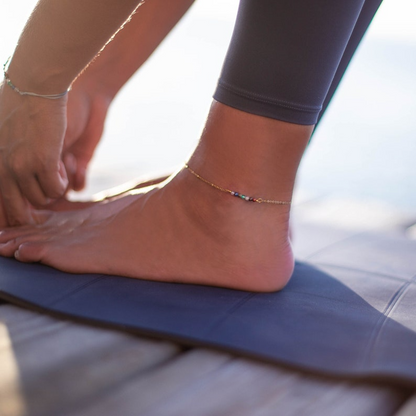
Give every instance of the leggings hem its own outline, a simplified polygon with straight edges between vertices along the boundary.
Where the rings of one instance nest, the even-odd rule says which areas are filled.
[[[261,95],[252,93],[231,85],[220,80],[213,97],[217,101],[234,108],[253,114],[291,123],[303,125],[315,125],[322,107],[304,106],[284,101],[277,101]]]

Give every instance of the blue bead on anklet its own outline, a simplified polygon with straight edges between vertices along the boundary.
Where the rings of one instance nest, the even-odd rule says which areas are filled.
[[[212,183],[201,176],[190,168],[188,164],[184,164],[185,168],[196,177],[207,184],[223,192],[229,193],[231,196],[238,197],[243,200],[249,202],[265,203],[279,205],[290,205],[292,201],[284,201],[272,200],[260,198],[250,197],[235,191],[224,188]]]

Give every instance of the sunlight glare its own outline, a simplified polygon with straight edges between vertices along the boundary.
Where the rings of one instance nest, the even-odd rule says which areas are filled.
[[[20,384],[20,377],[16,358],[14,352],[8,329],[4,323],[0,322],[0,416],[23,416],[26,412],[25,406]]]

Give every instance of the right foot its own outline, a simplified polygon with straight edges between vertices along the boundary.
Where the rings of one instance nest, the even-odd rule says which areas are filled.
[[[18,249],[18,260],[33,262],[39,261],[67,272],[78,273],[105,273],[161,281],[214,285],[253,291],[270,291],[282,289],[293,272],[293,257],[288,236],[289,207],[245,202],[211,188],[183,170],[169,182],[145,192],[125,197],[106,205],[96,205],[90,209],[68,213],[57,213],[41,227],[28,226],[6,230],[1,234],[0,241],[5,244],[0,248],[1,255],[11,255]],[[125,204],[117,207],[113,215],[109,210],[115,204]]]
[[[128,195],[132,191],[159,184],[169,178],[169,174],[152,179],[141,179],[133,180],[121,185],[99,193],[93,197],[93,199],[89,201],[74,201],[68,200],[65,196],[53,202],[49,205],[45,207],[45,209],[57,212],[62,211],[68,211],[79,210],[91,207],[95,205],[114,201]]]
[[[6,255],[14,250],[17,258],[25,262],[41,262],[67,272],[112,274],[159,281],[189,283],[219,286],[252,291],[272,291],[282,289],[290,278],[294,267],[294,261],[288,233],[290,208],[286,205],[273,205],[242,201],[204,183],[185,169],[166,182],[148,190],[137,190],[134,194],[107,204],[94,206],[95,214],[76,224],[63,221],[61,225],[7,229],[0,235],[0,254]],[[248,114],[216,103],[213,107],[200,143],[190,160],[189,165],[204,178],[217,185],[257,197],[286,201],[291,200],[297,168],[312,131],[312,126],[299,126]],[[115,212],[108,212],[117,204],[121,204]],[[73,213],[56,213],[64,216]]]

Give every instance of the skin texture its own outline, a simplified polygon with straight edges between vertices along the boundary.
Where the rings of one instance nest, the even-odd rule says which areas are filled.
[[[57,198],[65,191],[67,184],[66,172],[59,156],[62,150],[62,146],[66,124],[66,97],[59,100],[40,100],[30,97],[21,97],[3,84],[0,88],[0,188],[3,208],[5,217],[1,222],[6,222],[10,225],[29,223],[33,221],[30,214],[30,205],[45,205],[49,199]]]
[[[0,188],[2,195],[3,223],[16,226],[4,228],[0,235],[0,256],[14,256],[21,262],[40,262],[71,273],[106,273],[151,280],[212,285],[255,291],[273,291],[283,288],[292,275],[294,263],[289,234],[290,206],[249,203],[212,188],[183,169],[161,183],[127,192],[94,204],[75,205],[59,198],[68,188],[79,189],[84,185],[86,169],[101,135],[108,107],[117,92],[138,66],[142,64],[192,2],[176,0],[174,17],[169,11],[161,14],[161,28],[137,53],[130,53],[134,44],[126,40],[93,63],[78,79],[70,96],[60,100],[28,100],[15,94],[8,105],[4,104],[13,91],[2,87],[0,101]],[[195,171],[215,184],[253,196],[276,200],[291,200],[298,166],[314,126],[301,126],[249,114],[214,101],[198,146],[188,163]],[[21,88],[47,94],[65,90],[135,8],[138,2],[126,1],[118,8],[119,2],[105,0],[96,14],[97,0],[64,0],[58,3],[51,0],[41,0],[22,36],[9,68],[10,75]],[[144,40],[151,27],[159,27],[151,18],[156,16],[156,9],[148,9],[147,30],[131,25]],[[63,39],[51,36],[59,28],[70,33]],[[33,210],[31,205],[35,207],[49,206],[55,210]],[[19,68],[32,68],[29,74],[19,74]],[[27,125],[30,119],[30,128],[19,132],[18,125]],[[40,64],[29,66],[35,57],[34,50]],[[120,65],[120,55],[130,58]],[[108,77],[111,68],[119,75]]]
[[[92,200],[88,201],[73,201],[66,198],[60,198],[52,202],[52,203],[45,207],[45,210],[60,212],[61,211],[72,211],[87,208],[97,204],[106,203],[123,197],[132,193],[133,191],[159,184],[170,178],[171,175],[165,175],[151,179],[143,178],[134,179],[126,183],[121,185],[99,193],[93,196]]]
[[[79,273],[107,273],[154,280],[214,285],[246,290],[263,291],[279,290],[285,286],[293,271],[293,256],[289,236],[290,207],[245,202],[215,189],[199,180],[185,170],[181,170],[167,181],[153,187],[138,190],[114,201],[71,212],[39,213],[37,219],[40,225],[19,227],[4,230],[0,236],[0,255],[15,256],[21,261],[44,263],[68,272]],[[280,200],[291,200],[297,168],[312,130],[312,126],[299,126],[245,113],[214,102],[199,144],[189,162],[193,169],[212,182],[251,195]]]
[[[68,104],[68,97],[56,100],[20,96],[5,85],[0,85],[0,190],[2,201],[0,224],[15,225],[33,223],[30,206],[41,207],[62,196],[69,187],[79,191],[85,184],[85,172],[102,133],[107,110],[116,93],[148,57],[190,6],[192,1],[176,0],[161,8],[161,0],[156,0],[145,6],[134,23],[113,46],[112,41],[100,64],[94,64],[86,72],[90,75],[81,75]],[[8,69],[9,76],[22,91],[32,91],[41,94],[52,94],[65,91],[137,8],[139,1],[93,0],[40,0],[25,27]],[[23,125],[31,127],[22,130]]]
[[[102,134],[106,115],[110,105],[116,95],[129,79],[144,63],[191,6],[194,0],[176,0],[167,2],[163,0],[152,0],[142,4],[131,19],[106,47],[100,54],[77,79],[69,96],[67,111],[68,120],[62,157],[66,167],[69,181],[69,188],[77,191],[83,189],[85,185],[87,168]]]
[[[137,0],[128,0],[121,2],[113,0],[105,0],[97,7],[97,0],[64,0],[57,2],[50,0],[40,0],[23,30],[8,69],[9,77],[20,90],[35,92],[39,94],[52,94],[64,92],[76,77],[137,7]],[[68,183],[61,159],[63,144],[67,123],[66,113],[67,97],[55,100],[19,95],[6,85],[2,84],[0,91],[0,188],[3,206],[7,221],[10,225],[29,223],[33,221],[30,214],[29,203],[36,206],[46,205],[49,198],[57,198],[65,192]]]

